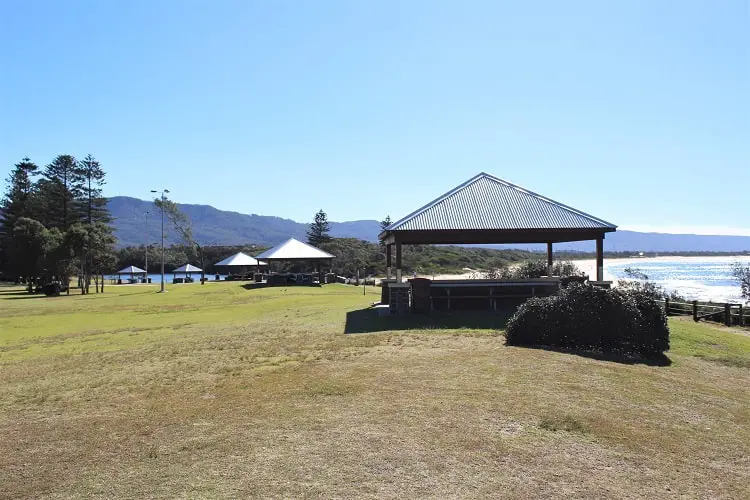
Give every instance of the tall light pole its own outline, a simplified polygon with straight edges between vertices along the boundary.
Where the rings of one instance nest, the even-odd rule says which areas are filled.
[[[149,241],[150,239],[148,233],[148,216],[150,215],[150,211],[146,211],[144,215],[145,215],[145,231],[146,235],[145,254],[145,264],[146,278],[145,283],[148,283],[148,257]]]
[[[164,262],[164,258],[165,254],[164,249],[164,210],[165,194],[170,192],[166,189],[165,189],[161,191],[161,199],[162,203],[160,209],[161,207],[161,280],[160,293],[165,292],[165,283]],[[152,193],[159,193],[159,190],[151,190]]]

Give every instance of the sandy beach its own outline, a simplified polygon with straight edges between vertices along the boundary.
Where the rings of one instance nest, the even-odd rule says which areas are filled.
[[[615,264],[631,266],[636,268],[645,263],[662,261],[677,262],[706,261],[707,259],[730,263],[735,261],[739,258],[747,260],[747,256],[718,256],[714,257],[708,256],[661,256],[657,257],[604,258],[604,281],[610,281],[617,282],[617,278],[608,271],[608,266]],[[478,271],[466,268],[466,272],[458,274],[418,275],[422,277],[436,279],[464,279],[481,278],[482,271]],[[596,277],[596,259],[583,259],[572,261],[578,269],[592,278]],[[404,276],[407,278],[412,276]]]

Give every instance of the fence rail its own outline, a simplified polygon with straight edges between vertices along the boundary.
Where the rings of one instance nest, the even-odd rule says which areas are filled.
[[[743,304],[735,304],[727,303],[721,304],[700,302],[696,300],[689,302],[678,302],[665,299],[663,305],[665,311],[668,316],[692,315],[694,321],[705,320],[713,321],[722,323],[727,326],[731,326],[736,325],[741,326],[750,325],[750,308],[743,307]]]

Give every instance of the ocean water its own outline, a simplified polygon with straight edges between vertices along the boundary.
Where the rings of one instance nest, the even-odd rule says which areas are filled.
[[[161,282],[161,274],[149,274],[148,277],[152,279],[152,284],[157,284]],[[173,275],[170,273],[165,273],[165,283],[172,283],[173,279]],[[192,277],[195,281],[195,283],[199,283],[201,277],[200,273],[193,273]],[[206,278],[210,281],[215,281],[215,274],[206,274]],[[226,276],[224,275],[220,275],[220,280],[225,280]],[[117,279],[117,276],[109,276],[108,279]],[[130,276],[123,276],[123,279],[128,279]],[[182,274],[177,277],[184,277],[184,275]]]
[[[731,267],[734,262],[740,262],[746,265],[750,264],[750,255],[740,257],[690,257],[660,258],[637,260],[629,259],[623,262],[619,262],[615,259],[605,261],[605,271],[617,279],[627,278],[624,270],[629,267],[638,269],[647,275],[650,280],[670,291],[675,291],[689,299],[706,301],[739,303],[743,302],[739,285],[733,278],[731,274]]]

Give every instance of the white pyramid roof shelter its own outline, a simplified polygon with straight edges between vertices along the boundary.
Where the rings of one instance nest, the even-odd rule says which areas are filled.
[[[216,266],[239,267],[247,267],[266,266],[267,263],[258,260],[242,252],[239,252],[231,256],[214,264]]]
[[[336,256],[303,242],[290,237],[290,239],[256,256],[257,260],[316,260],[331,259]]]
[[[190,264],[186,264],[172,271],[173,274],[178,273],[202,272],[202,269],[199,268]]]
[[[139,268],[131,265],[117,272],[116,274],[121,275],[142,274],[147,274],[145,270]]]

